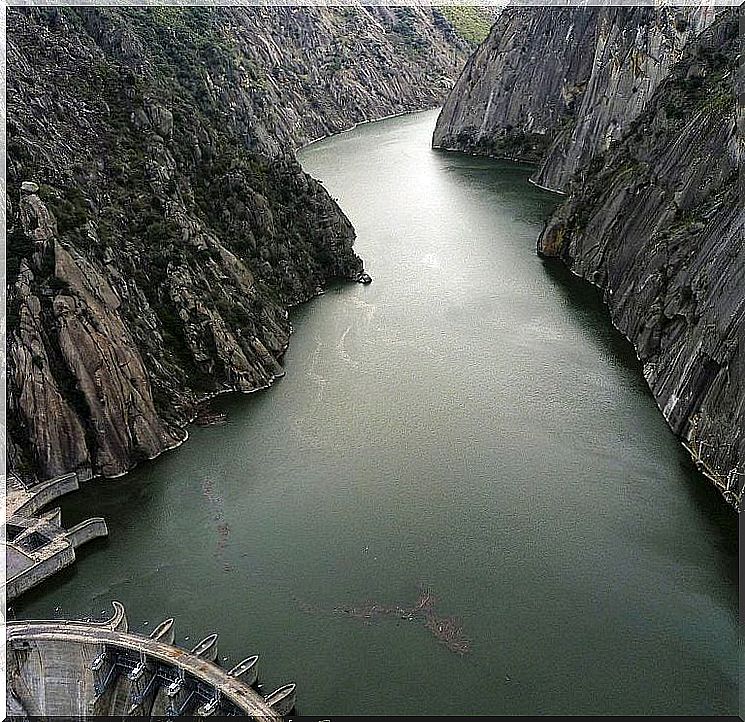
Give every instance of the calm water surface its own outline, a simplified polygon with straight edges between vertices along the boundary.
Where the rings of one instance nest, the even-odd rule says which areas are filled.
[[[66,523],[94,514],[107,517],[111,537],[82,551],[78,565],[46,585],[15,610],[19,617],[101,617],[113,598],[126,603],[132,628],[146,632],[165,617],[176,617],[177,643],[192,644],[211,631],[220,632],[220,655],[229,663],[258,652],[265,691],[289,680],[299,683],[299,712],[306,714],[737,713],[736,517],[689,465],[648,394],[632,351],[610,326],[594,291],[534,255],[535,239],[556,198],[528,184],[528,168],[429,150],[436,113],[429,112],[367,125],[304,149],[300,161],[338,200],[358,231],[357,247],[375,283],[341,285],[293,313],[295,332],[286,360],[287,376],[265,393],[221,398],[230,423],[224,428],[192,428],[189,443],[119,480],[91,484],[62,503]],[[305,604],[324,609],[371,600],[387,604],[412,604],[420,582],[433,588],[441,614],[458,616],[473,646],[463,657],[446,650],[420,623],[386,619],[371,625],[321,611],[308,613]]]

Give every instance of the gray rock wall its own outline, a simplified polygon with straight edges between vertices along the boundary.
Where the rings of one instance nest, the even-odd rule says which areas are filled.
[[[201,399],[226,390],[252,391],[267,386],[282,373],[281,359],[290,337],[286,307],[308,300],[332,278],[354,279],[363,266],[353,249],[354,230],[321,185],[302,172],[292,153],[297,146],[365,120],[436,105],[451,85],[470,47],[435,10],[428,8],[160,8],[77,8],[11,9],[7,17],[8,60],[8,461],[10,469],[28,480],[89,469],[113,477],[185,440],[184,427]]]
[[[728,12],[689,46],[685,56],[651,98],[646,111],[631,126],[627,135],[587,169],[584,179],[572,184],[570,198],[549,222],[537,244],[540,254],[561,257],[575,273],[602,287],[614,324],[634,343],[652,393],[674,432],[685,442],[700,466],[734,504],[738,504],[745,477],[745,222],[739,178],[741,143],[737,133],[737,103],[735,89],[739,47],[737,18]]]
[[[713,21],[715,9],[660,7],[593,7],[589,8],[519,7],[508,8],[501,14],[489,37],[472,56],[443,107],[432,142],[437,147],[538,162],[539,166],[533,177],[539,185],[565,191],[572,175],[586,164],[595,153],[605,151],[643,109],[661,81],[680,58],[686,42]]]

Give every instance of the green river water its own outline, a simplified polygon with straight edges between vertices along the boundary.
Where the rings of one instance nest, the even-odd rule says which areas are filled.
[[[313,145],[299,153],[305,170],[323,181],[358,230],[357,250],[375,281],[369,286],[341,284],[291,314],[295,330],[285,361],[287,375],[266,392],[221,397],[214,405],[230,414],[227,427],[191,427],[189,442],[121,479],[91,483],[62,502],[65,524],[96,514],[106,517],[111,536],[80,551],[78,564],[21,600],[16,617],[103,617],[114,598],[126,604],[131,629],[146,632],[165,617],[176,617],[176,643],[188,646],[216,630],[226,665],[258,652],[264,692],[294,680],[300,714],[736,714],[737,705],[737,518],[690,463],[655,407],[630,346],[614,331],[594,289],[535,256],[535,239],[557,198],[528,184],[529,167],[430,150],[435,111],[372,123]],[[450,652],[419,622],[387,617],[373,624],[330,613],[332,607],[365,602],[412,605],[422,582],[436,594],[438,614],[457,617],[472,645],[464,656]]]

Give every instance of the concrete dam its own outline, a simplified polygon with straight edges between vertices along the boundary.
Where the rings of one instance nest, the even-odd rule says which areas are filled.
[[[83,717],[96,716],[180,717],[237,716],[279,720],[295,707],[296,688],[294,683],[283,686],[265,697],[252,687],[257,681],[258,655],[249,656],[227,671],[216,664],[218,634],[208,635],[190,651],[174,646],[174,619],[165,620],[148,636],[130,633],[123,604],[114,601],[114,616],[104,623],[56,620],[10,622],[7,626],[6,713],[12,718],[35,716]],[[14,474],[8,477],[6,501],[5,546],[7,578],[4,590],[7,600],[13,600],[76,561],[75,549],[89,540],[108,535],[104,518],[89,518],[68,530],[63,528],[60,508],[48,509],[49,504],[80,487],[78,475],[73,473],[28,486]]]
[[[90,479],[90,473],[82,474],[71,473],[35,484],[26,485],[17,475],[8,474],[6,489],[6,511],[3,540],[5,548],[7,577],[5,584],[6,600],[12,600],[74,562],[76,558],[75,550],[81,545],[93,539],[104,537],[109,533],[104,519],[99,517],[87,519],[68,530],[63,528],[60,508],[46,509],[50,504],[62,496],[78,489],[80,481]]]
[[[173,618],[162,622],[148,637],[129,632],[124,606],[114,601],[114,616],[101,623],[57,620],[9,622],[7,626],[7,714],[12,717],[39,716],[81,717],[96,716],[122,716],[173,717],[244,716],[265,720],[279,720],[295,706],[295,684],[287,684],[265,697],[252,687],[257,677],[258,656],[248,657],[228,671],[217,665],[217,634],[209,635],[190,651],[174,646]]]

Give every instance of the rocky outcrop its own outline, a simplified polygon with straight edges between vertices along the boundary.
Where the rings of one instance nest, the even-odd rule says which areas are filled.
[[[697,462],[732,502],[738,504],[745,480],[745,219],[738,180],[740,154],[735,83],[739,60],[738,22],[735,13],[727,12],[696,40],[649,101],[646,111],[630,126],[624,138],[601,157],[571,186],[570,199],[558,209],[537,243],[540,254],[561,257],[575,273],[601,287],[614,323],[635,345],[647,381],[669,425],[686,444]]]
[[[35,285],[35,278],[24,258],[15,283],[14,298],[17,309],[16,327],[9,344],[8,355],[9,376],[8,387],[12,392],[8,399],[10,424],[9,464],[10,468],[22,468],[23,459],[19,447],[14,444],[15,439],[34,458],[36,467],[46,476],[57,476],[64,472],[87,468],[91,462],[81,421],[61,391],[54,373],[47,348],[45,326],[42,320],[40,298],[32,290]]]
[[[504,11],[489,37],[472,57],[444,107],[433,138],[436,146],[536,162],[535,182],[568,193],[568,200],[556,210],[537,243],[543,257],[559,257],[578,275],[602,288],[614,324],[635,346],[648,383],[663,414],[699,466],[734,505],[739,506],[745,480],[745,357],[745,258],[737,134],[735,81],[739,55],[736,12],[724,9],[659,7],[653,8],[514,8]]]
[[[470,49],[442,15],[431,8],[158,8],[71,8],[15,9],[8,12],[8,235],[8,467],[23,478],[43,478],[73,471],[115,476],[183,441],[199,400],[222,391],[262,389],[283,373],[280,363],[291,333],[286,307],[308,300],[334,278],[357,280],[364,266],[353,250],[354,230],[323,187],[301,171],[292,151],[308,141],[378,117],[439,104]]]
[[[606,151],[612,141],[619,139],[632,120],[642,112],[658,86],[681,55],[686,42],[714,20],[714,8],[630,7],[605,7],[588,8],[512,7],[503,11],[488,38],[468,61],[437,122],[433,142],[435,147],[536,162],[539,166],[532,179],[540,185],[563,191],[574,173],[583,167],[595,153]]]
[[[250,88],[250,95],[244,96],[241,112],[246,121],[244,139],[267,150],[282,152],[289,144],[303,145],[312,140],[339,132],[357,123],[396,114],[439,106],[450,89],[472,48],[437,8],[392,7],[380,6],[338,8],[332,11],[301,7],[238,9],[225,8],[222,12],[223,36],[239,49],[238,80]],[[217,82],[214,89],[216,103],[222,103],[225,89]]]

